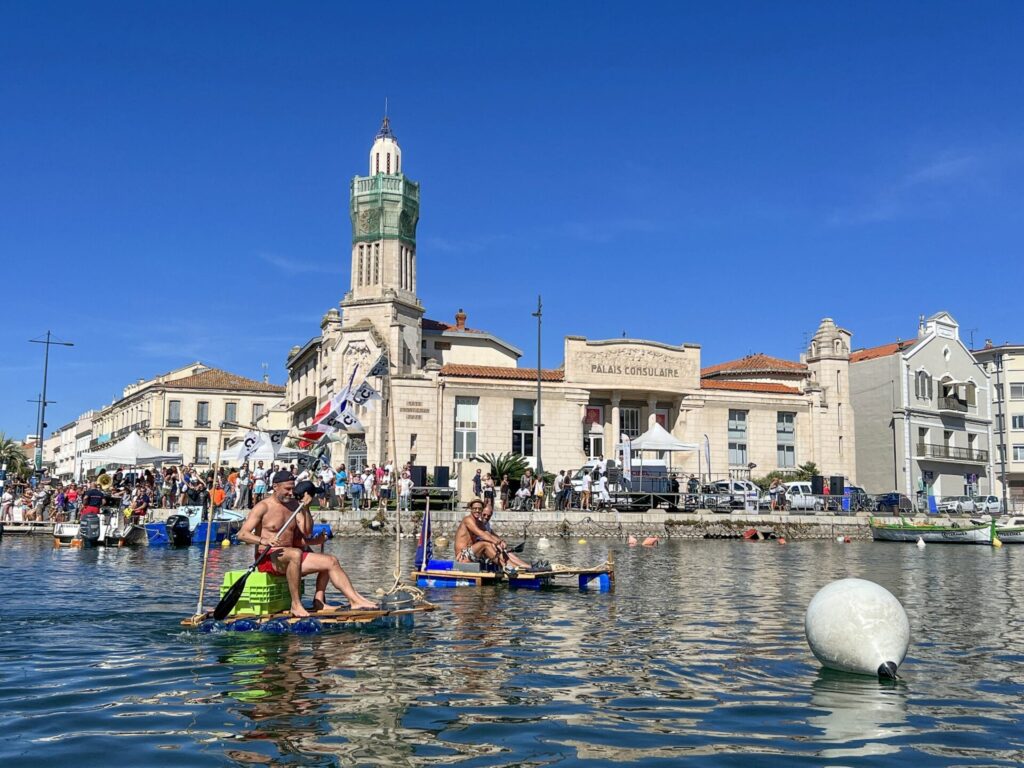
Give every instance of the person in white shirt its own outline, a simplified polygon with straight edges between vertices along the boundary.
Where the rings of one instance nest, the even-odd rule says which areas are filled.
[[[404,472],[399,482],[399,509],[403,511],[411,511],[411,495],[413,483],[408,472]]]
[[[592,488],[592,477],[590,472],[586,471],[583,475],[582,480],[581,501],[580,505],[581,509],[590,510],[590,504]]]
[[[363,485],[364,491],[363,495],[366,502],[366,507],[368,508],[372,507],[374,496],[374,487],[376,480],[375,473],[368,469],[363,476]]]
[[[605,506],[610,503],[610,495],[608,489],[608,482],[606,473],[601,473],[597,482],[598,493],[600,505]]]
[[[381,478],[378,495],[379,501],[379,507],[382,512],[387,510],[391,494],[391,472],[385,471]]]
[[[2,496],[2,502],[0,502],[0,521],[5,521],[9,522],[13,521],[12,512],[14,501],[14,496],[10,489],[5,489]]]
[[[561,494],[565,480],[565,471],[561,470],[554,478],[552,488],[552,493],[555,499],[556,510],[561,510]]]
[[[535,509],[544,509],[544,498],[545,488],[543,478],[543,476],[538,474],[534,483]]]
[[[333,507],[334,503],[334,485],[335,473],[329,464],[324,464],[318,474],[321,485],[324,491],[324,497],[328,508]]]

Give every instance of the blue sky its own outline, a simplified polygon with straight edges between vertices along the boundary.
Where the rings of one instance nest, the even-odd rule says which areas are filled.
[[[448,321],[464,306],[471,326],[489,330],[527,351],[523,364],[534,365],[536,294],[545,294],[545,367],[560,364],[564,334],[701,343],[705,365],[759,351],[794,359],[824,315],[853,331],[855,347],[913,335],[918,314],[948,309],[976,339],[1024,341],[1020,320],[1024,207],[1024,5],[1017,3],[473,3],[0,3],[0,253],[3,287],[0,429],[19,437],[34,431],[43,349],[26,341],[50,330],[77,345],[51,355],[48,422],[54,428],[119,396],[125,383],[198,360],[257,378],[267,362],[272,380],[282,383],[287,349],[317,334],[319,319],[347,290],[349,270],[348,184],[361,173],[387,97],[408,175],[423,184],[418,246],[420,293],[429,317]]]

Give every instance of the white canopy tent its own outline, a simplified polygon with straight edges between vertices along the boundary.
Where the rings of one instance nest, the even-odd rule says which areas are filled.
[[[631,460],[632,453],[640,453],[641,481],[641,491],[643,483],[643,460],[642,453],[646,451],[665,452],[671,453],[676,452],[694,451],[699,452],[701,448],[699,444],[682,442],[673,436],[658,423],[654,422],[648,430],[637,438],[624,442],[618,447],[623,450],[623,455]],[[631,474],[631,467],[623,466],[624,477],[629,478]],[[668,467],[671,468],[671,459]]]
[[[132,431],[121,441],[107,448],[82,454],[81,459],[94,464],[118,464],[126,466],[134,466],[167,463],[181,463],[183,458],[181,453],[171,453],[155,448],[136,432]]]

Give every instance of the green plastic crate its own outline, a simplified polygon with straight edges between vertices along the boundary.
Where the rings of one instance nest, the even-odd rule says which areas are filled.
[[[288,610],[291,604],[291,600],[286,578],[256,571],[249,576],[240,599],[229,615],[246,614],[263,615]],[[222,598],[230,588],[245,572],[244,570],[233,570],[225,573],[220,593]],[[300,595],[303,586],[300,581]]]

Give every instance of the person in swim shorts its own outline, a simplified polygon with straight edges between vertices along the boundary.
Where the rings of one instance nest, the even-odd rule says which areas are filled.
[[[480,563],[493,562],[508,573],[515,573],[518,568],[525,568],[529,565],[508,552],[506,543],[496,535],[488,530],[487,521],[483,521],[485,506],[481,499],[475,499],[469,503],[469,512],[460,524],[455,537],[454,547],[457,561],[465,563],[479,562]]]

